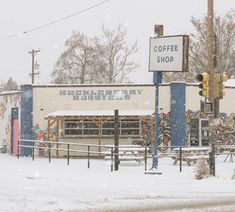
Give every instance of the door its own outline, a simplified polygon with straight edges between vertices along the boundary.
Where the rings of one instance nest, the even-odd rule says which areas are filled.
[[[190,121],[190,146],[199,146],[200,143],[199,136],[200,138],[199,133],[199,118],[191,118]]]
[[[11,113],[11,127],[12,125],[11,132],[11,154],[16,155],[18,154],[18,147],[19,131],[19,121],[18,110],[19,112],[18,108],[12,108]]]
[[[208,146],[209,144],[209,123],[208,119],[200,119],[200,137],[201,145],[199,146]]]

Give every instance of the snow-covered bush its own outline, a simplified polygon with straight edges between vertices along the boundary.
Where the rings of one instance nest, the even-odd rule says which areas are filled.
[[[195,171],[195,177],[196,179],[200,179],[205,178],[209,176],[209,164],[206,162],[208,161],[202,158],[201,158],[199,159],[198,159],[196,164]]]
[[[235,170],[233,170],[233,174],[231,178],[233,180],[235,180]]]

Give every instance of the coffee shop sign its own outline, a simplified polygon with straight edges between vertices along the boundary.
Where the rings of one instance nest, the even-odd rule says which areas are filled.
[[[155,37],[151,37],[150,40],[149,62],[149,71],[187,71],[188,69],[188,56],[189,36],[185,35],[178,35],[176,36]]]

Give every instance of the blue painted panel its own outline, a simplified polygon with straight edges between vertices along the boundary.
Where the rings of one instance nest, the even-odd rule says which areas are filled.
[[[184,146],[186,143],[186,131],[185,112],[185,98],[186,100],[185,93],[185,83],[171,83],[171,118],[170,122],[171,132],[171,145],[174,146]]]
[[[21,86],[21,118],[20,133],[20,137],[21,139],[25,139],[32,140],[32,135],[33,119],[32,114],[33,106],[33,102],[32,85],[25,85]],[[32,153],[31,148],[21,147],[20,150],[20,154],[23,156],[30,156]],[[21,144],[24,145],[32,145],[32,142],[30,142],[22,141]]]

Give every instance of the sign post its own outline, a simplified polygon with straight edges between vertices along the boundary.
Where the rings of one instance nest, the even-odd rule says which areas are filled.
[[[161,174],[161,172],[157,171],[158,167],[158,152],[157,154],[158,146],[158,116],[159,94],[159,86],[162,82],[162,71],[172,71],[170,72],[179,71],[188,71],[188,56],[189,40],[189,36],[185,35],[169,36],[163,37],[163,25],[155,25],[154,32],[156,36],[151,38],[150,37],[149,54],[149,71],[153,71],[153,82],[155,85],[155,102],[154,125],[154,152],[152,166],[150,170],[145,172],[145,174]]]

